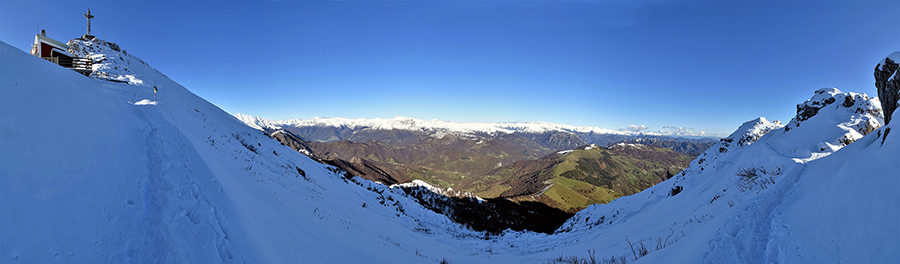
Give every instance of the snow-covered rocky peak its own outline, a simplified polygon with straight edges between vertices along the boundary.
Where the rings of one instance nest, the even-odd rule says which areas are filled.
[[[867,94],[851,93],[844,93],[835,88],[823,88],[816,91],[813,97],[800,104],[797,105],[797,115],[788,123],[786,131],[797,127],[805,121],[819,114],[820,110],[824,109],[828,106],[837,103],[834,107],[828,108],[825,111],[848,111],[861,114],[867,113],[878,120],[871,120],[874,127],[870,127],[866,130],[864,127],[858,131],[863,134],[867,134],[876,128],[881,126],[880,124],[883,117],[880,110],[880,101],[876,98],[869,98]]]
[[[694,173],[719,165],[717,161],[722,160],[722,157],[750,145],[766,135],[772,135],[767,143],[780,154],[803,160],[810,160],[825,156],[861,138],[867,134],[882,126],[883,117],[878,98],[871,98],[863,93],[845,93],[835,88],[825,88],[815,91],[812,97],[797,106],[797,114],[786,126],[777,121],[770,121],[763,117],[746,122],[730,135],[712,146],[691,163],[682,175]]]
[[[272,129],[275,130],[281,129],[281,126],[270,121],[265,119],[254,116],[247,115],[240,113],[233,115],[239,120],[251,127],[258,130]]]
[[[759,138],[773,130],[783,127],[780,121],[776,120],[774,121],[770,121],[763,117],[759,117],[759,118],[745,122],[734,132],[723,140],[722,138],[717,146],[719,148],[710,148],[722,153],[724,153],[750,144],[758,140]]]
[[[742,148],[755,142],[763,136],[774,130],[780,129],[785,126],[779,121],[770,121],[762,116],[744,123],[729,136],[722,139],[714,145],[709,148],[691,163],[690,167],[681,174],[684,175],[688,172],[695,171],[697,172],[705,170],[708,166],[714,166],[712,162],[717,160],[722,156],[726,154]]]
[[[824,88],[816,91],[812,98],[802,103],[797,105],[797,115],[785,126],[784,133],[786,138],[793,138],[792,142],[806,142],[806,145],[802,144],[795,145],[796,149],[785,150],[792,153],[810,153],[828,151],[834,151],[858,139],[882,126],[884,118],[881,108],[881,104],[878,98],[871,98],[863,93],[842,92],[835,88]]]
[[[79,57],[90,58],[93,63],[93,72],[91,76],[96,78],[128,83],[134,85],[150,87],[156,85],[155,80],[166,78],[164,74],[151,67],[141,59],[129,54],[115,43],[109,42],[96,38],[88,40],[79,38],[71,40],[67,43],[70,47],[72,54]]]

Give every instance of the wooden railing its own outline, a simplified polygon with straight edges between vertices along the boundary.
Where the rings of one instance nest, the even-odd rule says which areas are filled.
[[[83,74],[87,76],[90,75],[93,70],[92,67],[93,63],[91,59],[87,58],[74,58],[66,57],[55,56],[51,57],[41,57],[44,59],[66,68],[71,69],[75,71]]]
[[[119,75],[115,73],[111,73],[98,71],[95,71],[90,75],[98,78],[109,79],[117,79]]]
[[[71,68],[77,70],[82,70],[93,71],[92,67],[93,63],[91,59],[87,58],[73,58],[71,64]]]

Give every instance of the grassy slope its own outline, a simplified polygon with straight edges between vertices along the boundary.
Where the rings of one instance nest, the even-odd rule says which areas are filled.
[[[692,156],[678,153],[665,148],[644,146],[633,148],[613,148],[609,150],[602,148],[596,147],[589,150],[577,149],[566,155],[556,157],[556,164],[542,172],[538,172],[539,176],[530,176],[539,179],[544,179],[553,185],[542,194],[554,202],[557,208],[568,211],[577,211],[595,203],[607,203],[619,197],[636,193],[666,179],[666,176],[675,174],[685,167],[691,160]],[[510,173],[512,169],[505,170],[494,170],[504,178],[513,177]],[[528,197],[518,196],[517,200],[534,200],[540,197]],[[519,175],[528,174],[518,171]],[[506,183],[513,182],[507,179]]]

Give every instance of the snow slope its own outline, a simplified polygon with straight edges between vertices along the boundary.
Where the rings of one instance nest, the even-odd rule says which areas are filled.
[[[628,243],[650,245],[649,254],[638,259],[636,263],[823,263],[895,263],[900,261],[900,204],[898,163],[900,132],[888,132],[895,124],[882,127],[877,99],[833,89],[822,89],[801,105],[820,106],[814,115],[799,115],[786,126],[760,118],[747,123],[699,157],[682,173],[643,192],[582,210],[553,235],[512,231],[491,238],[464,228],[420,206],[398,188],[343,177],[343,173],[289,149],[194,94],[145,64],[103,43],[73,43],[94,58],[111,58],[97,64],[102,69],[126,69],[127,84],[91,79],[28,55],[4,43],[0,44],[0,226],[0,263],[103,263],[107,262],[170,263],[435,263],[445,258],[455,263],[543,263],[560,255],[587,257],[587,250],[596,250],[598,257],[636,259]],[[751,169],[760,175],[752,181],[734,175]],[[159,102],[153,102],[153,85],[159,87]]]

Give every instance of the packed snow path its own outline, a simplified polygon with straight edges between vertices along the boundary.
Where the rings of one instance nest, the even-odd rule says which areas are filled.
[[[141,104],[149,99],[143,99],[134,104],[141,119],[146,121],[149,129],[146,139],[148,163],[147,178],[142,184],[143,188],[142,222],[143,226],[140,241],[125,244],[131,246],[125,252],[137,252],[136,256],[130,253],[129,258],[150,263],[198,263],[217,255],[223,263],[241,263],[242,259],[239,253],[235,251],[223,225],[221,213],[211,204],[203,190],[221,190],[210,170],[195,171],[188,163],[198,159],[196,152],[189,152],[185,142],[179,131],[169,123],[162,120],[159,111],[154,107],[158,102],[154,101],[150,104]],[[170,237],[174,235],[184,236],[189,241],[181,241]],[[135,95],[147,93],[147,88],[135,90]],[[204,184],[206,188],[201,188],[198,184]]]

